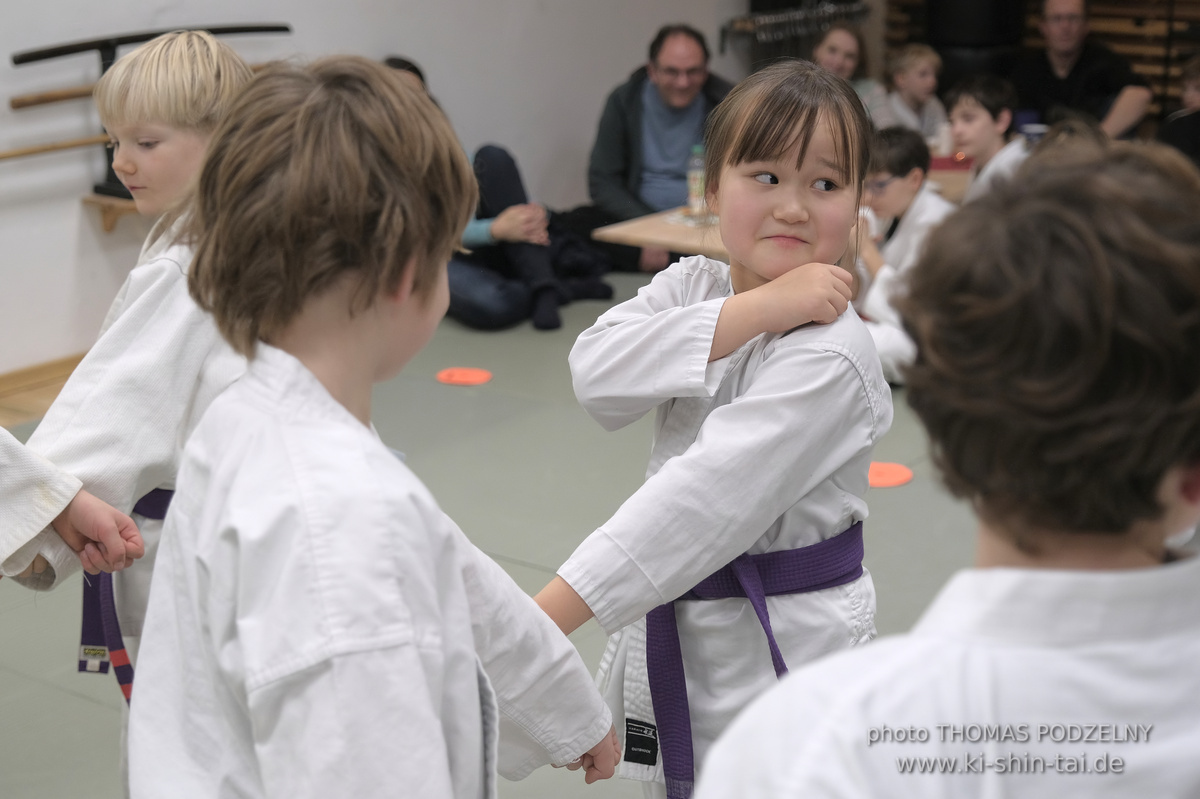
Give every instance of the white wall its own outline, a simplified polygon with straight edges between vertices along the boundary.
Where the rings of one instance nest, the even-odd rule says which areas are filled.
[[[0,151],[101,132],[89,100],[79,100],[12,112],[7,103],[12,96],[90,83],[99,76],[99,57],[92,53],[13,67],[12,53],[114,34],[200,25],[282,22],[292,25],[292,35],[231,36],[226,40],[251,62],[296,55],[304,58],[341,51],[377,58],[400,53],[422,64],[432,91],[452,119],[468,150],[488,141],[507,145],[523,168],[531,197],[559,209],[586,202],[586,159],[605,95],[643,60],[652,33],[663,23],[685,21],[706,32],[714,53],[713,68],[731,80],[743,77],[748,61],[741,50],[717,54],[720,26],[747,11],[747,0],[342,0],[338,2],[263,0],[154,0],[44,0],[6,4],[6,19],[0,30]],[[134,261],[149,224],[135,216],[124,217],[112,234],[102,231],[98,213],[78,201],[104,173],[100,146],[0,162],[0,374],[83,351],[90,346],[109,303]]]

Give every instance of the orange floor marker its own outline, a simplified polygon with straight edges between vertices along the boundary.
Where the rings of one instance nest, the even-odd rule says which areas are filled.
[[[913,471],[907,467],[897,463],[881,462],[871,462],[869,469],[869,487],[878,488],[896,487],[906,484],[913,479]]]
[[[436,378],[441,383],[452,385],[470,386],[483,384],[491,380],[493,374],[485,369],[469,367],[452,367],[444,369],[437,373]]]

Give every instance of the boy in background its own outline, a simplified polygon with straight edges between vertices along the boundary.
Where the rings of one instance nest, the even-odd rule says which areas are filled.
[[[997,180],[1011,176],[1025,160],[1029,152],[1025,137],[1015,135],[1012,129],[1013,113],[1017,103],[1017,96],[1012,84],[1001,78],[989,75],[978,75],[962,80],[947,93],[947,103],[950,108],[949,118],[954,147],[973,161],[963,202],[969,202],[985,194]]]
[[[867,323],[880,357],[885,378],[892,383],[902,382],[903,368],[911,363],[915,351],[893,304],[900,280],[914,265],[930,230],[954,210],[954,206],[927,186],[926,177],[931,161],[929,149],[920,134],[908,128],[892,127],[878,132],[874,138],[865,188],[865,199],[885,231],[879,243],[867,236],[860,237],[858,253],[860,288],[854,304]]]
[[[1193,796],[1200,792],[1200,762],[1190,756],[1200,744],[1200,559],[1176,548],[1200,521],[1200,230],[1200,174],[1178,153],[1159,145],[1121,144],[1074,159],[1063,150],[970,205],[934,233],[900,307],[919,350],[908,377],[908,399],[928,431],[935,460],[951,493],[972,502],[978,518],[976,565],[953,576],[910,634],[881,639],[798,670],[749,708],[728,730],[711,755],[696,799],[787,797],[944,796],[1092,797]]]
[[[213,138],[189,221],[196,250],[188,287],[233,349],[250,360],[247,374],[212,403],[185,448],[154,580],[130,729],[130,770],[133,797],[375,796],[381,793],[468,799],[494,795],[496,771],[517,780],[544,763],[584,766],[588,782],[611,776],[618,756],[610,715],[575,648],[501,569],[469,543],[412,472],[379,440],[370,422],[372,385],[394,377],[428,342],[448,306],[446,265],[476,204],[473,170],[444,115],[426,94],[388,67],[364,58],[328,58],[304,68],[280,64],[259,73]]]
[[[942,64],[940,56],[930,46],[923,44],[910,44],[904,46],[888,60],[888,78],[893,90],[889,94],[886,109],[876,121],[876,127],[902,126],[918,132],[926,142],[940,142],[947,119],[945,108],[937,96],[938,77]]]

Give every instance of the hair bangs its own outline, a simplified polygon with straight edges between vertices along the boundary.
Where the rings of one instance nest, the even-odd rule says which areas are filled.
[[[175,31],[151,40],[114,63],[96,84],[93,95],[102,123],[107,127],[144,123],[158,123],[205,133],[213,131],[236,97],[252,76],[251,70],[232,48],[205,31]]]
[[[817,125],[828,125],[834,141],[838,168],[842,182],[859,190],[866,173],[871,126],[861,101],[849,83],[807,61],[790,60],[776,63],[753,74],[736,87],[710,117],[707,133],[706,180],[714,191],[719,188],[720,171],[726,166],[763,160],[776,160],[797,151],[797,168],[801,168]]]

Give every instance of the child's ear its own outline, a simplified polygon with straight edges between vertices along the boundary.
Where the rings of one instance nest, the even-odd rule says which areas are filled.
[[[919,167],[913,167],[904,177],[904,182],[910,186],[914,190],[919,189],[926,177],[926,172]]]
[[[1000,110],[995,119],[995,126],[1000,135],[1004,135],[1008,129],[1012,122],[1012,113],[1010,109],[1005,108]]]
[[[1200,505],[1200,463],[1195,463],[1181,468],[1180,481],[1180,492],[1184,499],[1190,503]]]
[[[402,305],[412,296],[415,276],[416,260],[415,256],[406,263],[401,278],[396,288],[390,291],[386,291],[385,295],[389,301],[393,302],[398,305]]]

